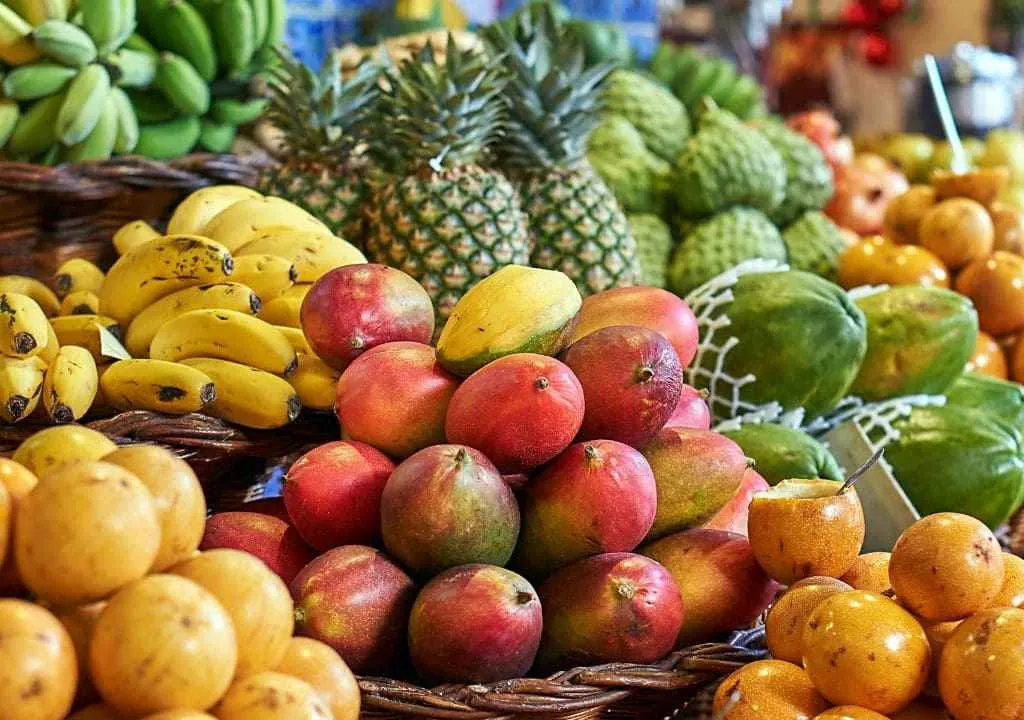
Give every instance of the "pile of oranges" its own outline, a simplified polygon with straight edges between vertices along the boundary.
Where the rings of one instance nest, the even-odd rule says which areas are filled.
[[[5,720],[284,720],[356,720],[361,702],[356,680],[335,650],[315,640],[293,637],[295,609],[285,583],[255,556],[228,548],[198,552],[205,525],[206,505],[200,485],[189,465],[168,450],[147,444],[117,448],[106,436],[82,426],[64,424],[35,433],[16,450],[13,459],[0,458],[0,713]]]
[[[890,553],[859,554],[863,536],[863,513],[855,492],[824,480],[788,481],[754,497],[748,527],[756,558],[769,575],[790,586],[776,599],[766,618],[766,638],[772,659],[752,663],[730,675],[717,690],[713,706],[718,720],[764,720],[801,717],[824,720],[1016,720],[1024,704],[1024,560],[1003,552],[993,533],[977,519],[952,512],[927,516],[906,529]]]
[[[930,185],[915,185],[891,202],[886,212],[883,235],[866,237],[849,247],[839,261],[839,283],[847,288],[869,285],[921,284],[952,288],[971,298],[978,312],[980,329],[976,351],[970,370],[1024,383],[1024,344],[1017,341],[1024,328],[1024,217],[1020,210],[995,200],[1009,178],[1004,168],[975,170],[962,175],[936,172]]]

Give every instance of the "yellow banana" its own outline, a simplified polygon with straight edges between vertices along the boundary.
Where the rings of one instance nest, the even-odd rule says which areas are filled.
[[[39,402],[42,390],[46,365],[39,357],[21,358],[13,358],[1,357],[0,362],[0,417],[9,423],[15,423],[27,417],[33,413]]]
[[[136,358],[149,356],[150,345],[157,332],[165,323],[186,312],[201,309],[224,309],[254,315],[260,310],[260,299],[248,286],[234,282],[225,282],[191,287],[176,292],[162,298],[146,308],[135,317],[129,325],[125,335],[125,345],[130,354]]]
[[[185,365],[198,370],[210,376],[216,388],[216,398],[207,409],[212,415],[242,426],[257,429],[271,429],[281,427],[293,421],[301,410],[301,401],[290,384],[281,378],[253,367],[220,359],[202,358],[191,358],[180,361]]]
[[[336,390],[340,373],[329,366],[313,353],[302,331],[296,328],[280,326],[276,328],[288,339],[296,353],[298,361],[297,370],[287,379],[299,396],[303,406],[315,410],[329,411],[333,409],[336,397]]]
[[[34,299],[48,317],[58,315],[60,307],[60,301],[54,292],[39,280],[30,277],[18,275],[5,275],[0,277],[0,293],[11,292],[23,294]]]
[[[295,285],[275,298],[263,304],[262,308],[259,314],[260,318],[271,324],[297,328],[301,327],[300,318],[301,307],[305,297],[312,286],[309,282]]]
[[[235,185],[222,185],[200,189],[192,193],[177,206],[168,223],[168,234],[191,234],[204,235],[207,224],[222,211],[236,203],[245,200],[261,198],[261,194],[247,187]]]
[[[204,229],[204,235],[221,243],[232,252],[262,235],[275,230],[292,229],[305,229],[329,234],[329,230],[319,221],[306,211],[283,199],[274,197],[263,197],[239,201],[231,205],[216,215]]]
[[[64,262],[57,270],[54,281],[57,292],[60,297],[64,297],[71,293],[81,291],[88,291],[94,293],[98,293],[103,284],[104,274],[102,270],[91,262],[83,258],[73,258]]]
[[[93,315],[98,314],[99,308],[99,299],[94,292],[86,290],[72,292],[65,296],[61,304],[59,315],[63,316],[79,314],[89,314]]]
[[[49,321],[61,345],[76,345],[88,349],[98,364],[114,359],[125,359],[130,357],[120,341],[120,327],[114,319],[100,315],[71,315],[53,318]]]
[[[215,399],[216,394],[214,382],[207,374],[183,364],[166,361],[146,359],[132,359],[115,362],[104,371],[100,383],[104,399],[117,410],[146,410],[171,414],[183,414],[200,411]]]
[[[111,414],[116,410],[107,398],[103,390],[102,383],[103,376],[110,367],[120,361],[116,361],[112,363],[108,362],[100,364],[97,364],[98,384],[96,397],[93,403],[93,410],[98,413]]]
[[[165,296],[187,287],[226,280],[233,270],[233,261],[228,251],[221,244],[199,236],[173,235],[150,241],[135,248],[120,257],[108,272],[99,295],[101,312],[125,324],[148,306]]]
[[[295,282],[297,275],[294,265],[287,259],[271,255],[261,255],[252,254],[241,256],[234,256],[234,270],[231,277],[235,281],[246,285],[252,289],[262,302],[271,300],[290,288]]]
[[[91,353],[86,349],[78,346],[69,345],[61,348],[54,362],[47,369],[43,389],[43,404],[51,420],[55,423],[63,424],[73,422],[81,418],[89,411],[96,397],[98,385],[98,373],[95,361]]]
[[[113,237],[113,243],[118,255],[123,255],[136,247],[149,241],[163,236],[142,219],[124,225],[116,231]]]
[[[31,297],[20,293],[8,292],[0,295],[0,353],[12,357],[28,357],[38,354],[45,348],[48,336],[47,319],[41,308]]]
[[[235,253],[236,257],[257,254],[276,255],[290,260],[295,266],[297,274],[296,281],[302,283],[312,283],[329,271],[337,267],[367,262],[365,256],[354,246],[342,239],[330,234],[302,229],[269,232],[239,248]]]
[[[60,348],[60,342],[53,328],[51,323],[48,323],[48,330],[47,343],[43,350],[36,356],[48,365],[52,364],[56,358]]]
[[[297,363],[296,354],[288,340],[273,326],[253,316],[231,310],[201,309],[185,313],[169,321],[159,328],[150,346],[150,356],[154,359],[177,361],[187,358],[203,357],[234,361],[280,375],[287,376],[293,372]]]

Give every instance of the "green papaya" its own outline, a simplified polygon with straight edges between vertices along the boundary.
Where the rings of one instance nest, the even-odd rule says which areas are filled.
[[[885,456],[896,478],[921,516],[948,511],[970,514],[992,528],[1002,525],[1019,508],[1024,497],[1024,451],[1020,432],[1011,425],[982,410],[955,405],[916,407],[909,416],[894,423],[900,437],[888,445]]]
[[[994,416],[1024,432],[1024,385],[978,373],[968,372],[960,376],[946,392],[947,404],[951,406],[965,407],[983,410],[990,415]]]
[[[899,286],[859,299],[857,303],[867,319],[868,345],[867,354],[850,392],[866,400],[874,401],[910,394],[942,394],[961,375],[974,350],[978,331],[978,317],[970,299],[948,289],[923,286]]]
[[[744,425],[735,430],[721,432],[740,446],[746,456],[755,460],[754,468],[771,486],[784,480],[797,478],[824,479],[839,481],[843,480],[842,470],[835,458],[825,445],[801,430],[771,423]]]
[[[733,299],[719,306],[711,320],[716,322],[723,314],[729,318],[729,326],[715,330],[714,345],[722,348],[731,335],[737,341],[724,358],[713,352],[701,354],[700,372],[690,372],[688,383],[712,391],[712,410],[717,419],[729,419],[730,409],[722,396],[730,393],[719,380],[715,389],[708,386],[707,373],[714,373],[721,359],[721,370],[737,380],[752,374],[756,379],[739,388],[739,399],[758,406],[776,401],[787,411],[803,408],[810,419],[833,409],[846,394],[858,371],[867,347],[866,324],[863,313],[840,287],[816,275],[799,271],[749,273],[739,278],[732,289]]]

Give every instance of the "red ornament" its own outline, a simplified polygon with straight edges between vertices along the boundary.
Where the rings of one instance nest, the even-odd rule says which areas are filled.
[[[860,40],[860,50],[866,62],[876,66],[887,66],[893,63],[895,56],[895,50],[889,37],[881,31],[866,33]]]
[[[877,8],[873,5],[861,0],[861,1],[850,3],[844,9],[842,15],[842,21],[846,24],[858,28],[864,28],[876,26],[880,22],[881,18]]]

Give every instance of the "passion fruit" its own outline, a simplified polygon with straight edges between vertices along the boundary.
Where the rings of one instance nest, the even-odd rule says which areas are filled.
[[[1007,167],[987,167],[972,169],[962,173],[957,173],[947,170],[935,170],[931,175],[930,181],[939,200],[950,198],[968,198],[984,206],[988,206],[996,200],[1009,184],[1010,174]]]
[[[883,230],[886,236],[894,242],[901,244],[918,244],[918,229],[923,216],[936,204],[936,192],[930,185],[913,185],[903,194],[893,199],[887,207],[883,223]]]
[[[955,633],[962,621],[935,622],[917,618],[928,638],[932,651],[932,664],[928,680],[922,695],[935,698],[939,697],[938,684],[938,672],[939,662],[944,648],[950,637]]]
[[[5,599],[0,601],[0,684],[0,706],[5,720],[59,720],[67,715],[72,706],[78,673],[73,644],[65,629],[51,613],[39,606],[18,600]]]
[[[959,620],[990,606],[1002,587],[1005,573],[1004,557],[997,539],[985,525],[971,516],[955,513],[937,513],[921,519],[905,530],[894,546],[890,562],[890,581],[897,597],[914,614],[928,620],[943,621]]]
[[[980,329],[996,337],[1018,332],[1024,328],[1024,257],[1003,251],[998,251],[988,257],[977,260],[966,267],[957,280],[957,291],[971,298],[978,312]]]
[[[1024,610],[1016,608],[985,610],[964,621],[946,643],[939,665],[939,688],[943,702],[957,720],[1018,720],[1024,704],[1024,628]]]
[[[966,198],[958,197],[944,200],[928,210],[921,220],[918,231],[920,244],[940,258],[948,268],[955,269],[961,267],[972,261],[988,256],[993,250],[995,230],[992,220],[984,206],[976,201]]]
[[[926,682],[931,665],[931,649],[925,632],[913,616],[893,601],[879,594],[856,590],[834,595],[822,601],[809,617],[803,634],[804,666],[815,686],[825,698],[835,704],[849,704],[885,713],[902,709],[919,695]]]
[[[973,372],[983,374],[1002,379],[1007,379],[1009,371],[1006,356],[1000,344],[988,333],[978,331],[974,352],[965,369],[966,372]]]
[[[283,659],[275,671],[305,681],[317,692],[332,711],[334,720],[358,720],[361,701],[360,691],[356,678],[337,652],[326,644],[311,638],[295,637],[290,640]]]
[[[873,552],[859,556],[853,565],[840,579],[849,585],[853,589],[864,590],[881,594],[890,594],[892,590],[889,578],[889,570],[890,552]]]
[[[714,717],[723,717],[729,720],[765,720],[769,718],[811,718],[827,709],[828,704],[816,689],[805,671],[793,664],[777,660],[762,660],[747,665],[726,678],[716,691],[713,702]]]
[[[815,576],[840,577],[850,569],[858,558],[865,535],[865,522],[862,506],[853,488],[840,493],[841,483],[818,479],[789,479],[755,495],[751,503],[748,521],[748,535],[756,559],[768,575],[782,584],[789,585],[804,578]]]
[[[880,235],[872,235],[864,238],[850,245],[840,256],[838,270],[838,279],[841,286],[848,289],[865,285],[879,284],[880,270],[884,265],[884,259],[892,245],[886,238]]]
[[[850,585],[834,578],[820,577],[811,577],[797,582],[777,599],[769,611],[765,621],[765,631],[768,648],[772,656],[776,659],[798,664],[802,663],[803,651],[803,633],[807,619],[817,606],[825,599],[835,594],[852,590]]]
[[[1024,559],[1010,553],[1004,553],[1004,579],[1002,587],[990,605],[994,608],[1010,607],[1024,608]]]
[[[1019,208],[1000,202],[996,202],[989,206],[989,212],[994,224],[995,232],[994,250],[1022,254],[1024,250],[1024,215]]]
[[[922,247],[914,245],[891,246],[883,255],[884,265],[879,269],[878,280],[879,284],[898,285],[920,285],[947,288],[951,285],[949,271],[941,260],[932,252]]]
[[[902,710],[891,715],[891,720],[952,720],[952,718],[940,704],[931,704],[925,701],[919,700]]]
[[[813,720],[889,720],[884,716],[871,710],[860,707],[846,705],[832,708],[816,716]]]
[[[215,713],[219,720],[332,720],[332,714],[327,705],[309,684],[296,678],[276,672],[263,672],[238,681],[232,685],[216,708]]]

